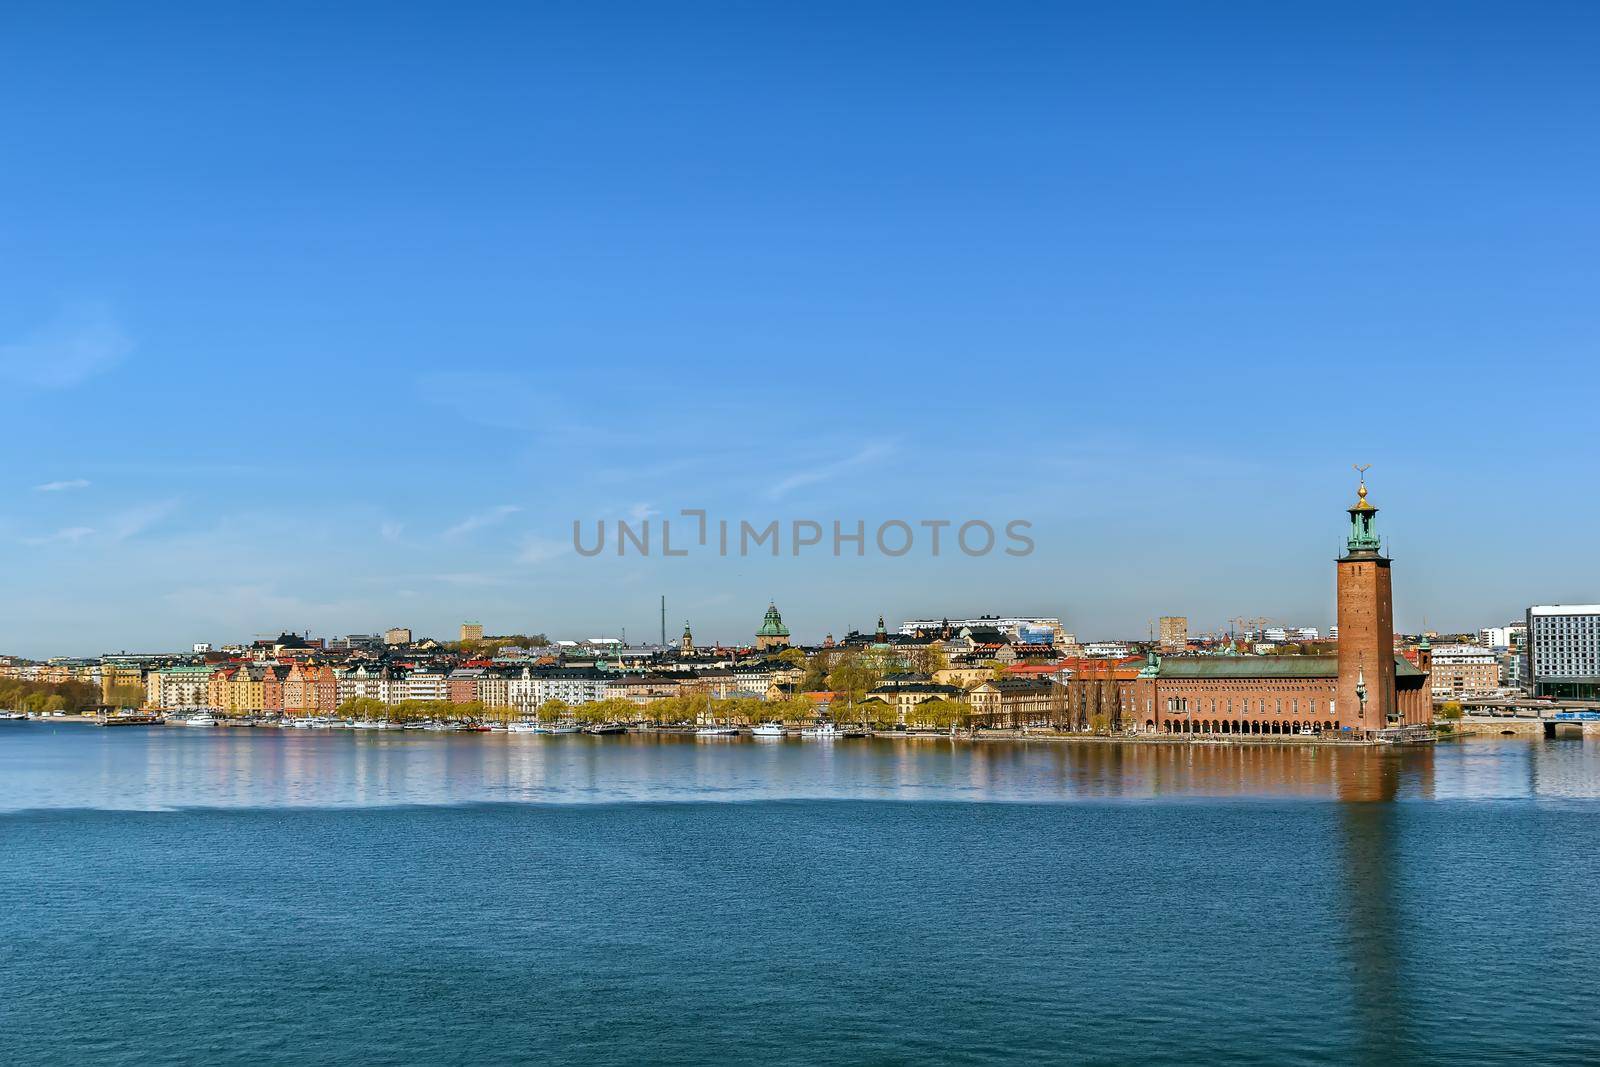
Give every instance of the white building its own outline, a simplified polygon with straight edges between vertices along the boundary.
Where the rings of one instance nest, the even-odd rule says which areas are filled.
[[[147,677],[147,703],[151,708],[170,709],[207,706],[209,702],[209,682],[216,668],[207,665],[169,667],[150,673]]]
[[[387,701],[379,671],[362,664],[352,668],[336,671],[337,689],[337,701],[341,704],[351,699],[361,698]]]
[[[1049,643],[1059,649],[1075,643],[1075,636],[1065,632],[1060,619],[1055,617],[1015,617],[981,616],[977,618],[955,619],[914,619],[903,622],[898,629],[902,636],[914,636],[918,631],[935,632],[948,624],[953,634],[966,627],[991,628],[999,630],[1015,643]]]
[[[443,670],[420,669],[411,671],[405,681],[405,699],[413,700],[444,701],[448,700],[448,676]]]
[[[1431,686],[1435,697],[1441,697],[1491,691],[1499,687],[1501,680],[1500,662],[1492,650],[1474,645],[1444,645],[1432,649]]]
[[[1504,626],[1482,628],[1479,632],[1479,644],[1485,648],[1521,649],[1524,645],[1527,633],[1527,625],[1523,623],[1509,623]]]
[[[580,669],[563,669],[535,676],[535,707],[540,706],[551,700],[559,700],[569,704],[596,702],[604,699],[607,676],[599,671]]]

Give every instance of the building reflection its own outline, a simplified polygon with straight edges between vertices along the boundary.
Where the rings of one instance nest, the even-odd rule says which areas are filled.
[[[1430,746],[1419,748],[1354,750],[1339,764],[1337,809],[1340,914],[1344,929],[1356,1061],[1383,1062],[1397,1049],[1409,1048],[1416,1028],[1413,999],[1406,996],[1402,963],[1408,956],[1406,912],[1419,908],[1423,902],[1404,899],[1407,815],[1401,798],[1434,797],[1435,750]]]

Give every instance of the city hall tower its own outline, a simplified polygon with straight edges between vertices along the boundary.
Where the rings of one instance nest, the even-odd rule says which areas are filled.
[[[1366,467],[1357,467],[1362,475],[1356,503],[1348,509],[1350,525],[1346,554],[1338,558],[1336,584],[1338,637],[1336,709],[1338,723],[1358,732],[1372,732],[1391,726],[1397,713],[1391,572],[1391,560],[1381,553],[1381,541],[1375,531],[1376,507],[1369,502],[1364,477]]]

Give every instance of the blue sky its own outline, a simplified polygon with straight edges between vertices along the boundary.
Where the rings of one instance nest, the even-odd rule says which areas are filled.
[[[0,651],[42,656],[235,640],[270,630],[451,632],[462,619],[562,636],[655,633],[658,595],[703,638],[747,637],[771,597],[803,639],[917,614],[1057,614],[1081,634],[1138,636],[1159,613],[1186,613],[1200,631],[1242,614],[1322,626],[1332,621],[1332,557],[1362,461],[1394,547],[1400,625],[1473,628],[1515,617],[1528,602],[1599,599],[1596,401],[1600,13],[1590,5],[788,4],[49,4],[19,0],[0,12],[0,396]],[[1029,519],[1037,549],[1027,558],[578,558],[569,549],[573,519],[666,518],[688,506],[737,520]]]

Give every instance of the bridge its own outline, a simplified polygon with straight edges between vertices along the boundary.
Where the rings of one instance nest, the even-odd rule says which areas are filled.
[[[1516,734],[1539,735],[1548,738],[1591,735],[1600,736],[1600,710],[1591,705],[1562,706],[1551,702],[1519,700],[1507,703],[1499,701],[1468,703],[1462,700],[1463,714],[1459,726],[1474,728],[1472,732],[1483,734]]]

